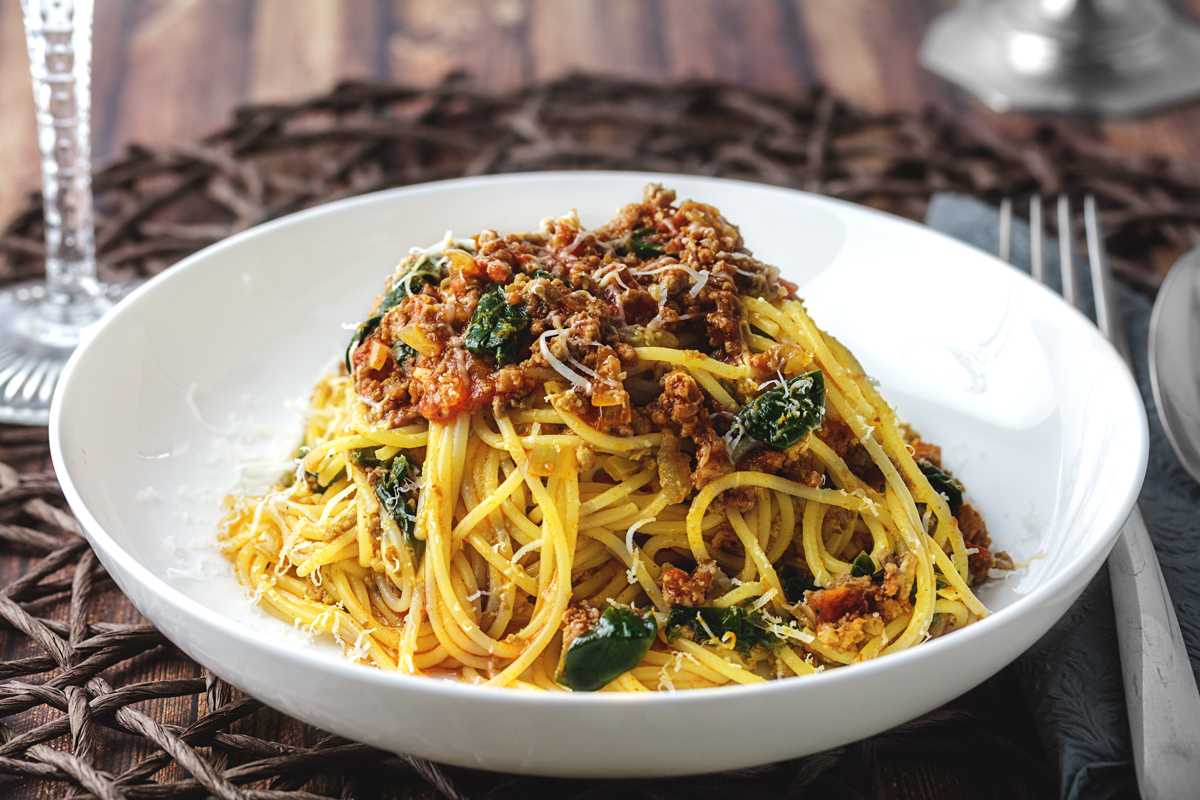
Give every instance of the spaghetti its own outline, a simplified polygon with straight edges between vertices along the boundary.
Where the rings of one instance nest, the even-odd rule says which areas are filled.
[[[756,260],[720,212],[653,185],[600,229],[584,230],[574,215],[546,221],[536,233],[445,240],[402,260],[347,350],[346,369],[317,384],[294,474],[266,495],[232,497],[219,535],[239,577],[263,608],[290,622],[337,638],[349,658],[390,670],[528,689],[631,691],[696,688],[801,675],[902,650],[975,621],[988,613],[971,589],[993,569],[1012,566],[1003,553],[992,554],[983,518],[963,499],[961,484],[941,469],[940,450],[901,425],[849,351],[815,325],[777,270]]]

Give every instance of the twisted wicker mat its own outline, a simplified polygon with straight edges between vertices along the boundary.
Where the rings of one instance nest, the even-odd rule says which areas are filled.
[[[824,92],[782,98],[703,82],[664,87],[590,78],[571,78],[504,95],[482,94],[458,79],[425,90],[353,83],[301,104],[242,108],[228,127],[196,142],[154,148],[132,147],[95,175],[101,272],[109,278],[151,275],[232,232],[311,205],[377,189],[463,175],[572,168],[635,169],[728,176],[813,190],[920,218],[932,192],[955,189],[995,201],[1002,196],[1091,191],[1099,196],[1119,273],[1129,284],[1152,294],[1161,276],[1140,254],[1186,248],[1200,232],[1200,173],[1180,162],[1116,154],[1069,130],[1046,126],[1026,141],[1008,141],[930,110],[921,114],[867,114]],[[380,798],[405,797],[496,798],[547,795],[567,797],[877,797],[921,793],[934,784],[967,797],[1048,797],[1055,792],[1040,748],[1008,672],[929,715],[871,739],[795,761],[718,776],[634,781],[573,781],[525,778],[453,768],[382,752],[302,725],[243,696],[179,653],[132,609],[88,549],[48,466],[45,430],[0,428],[0,680],[0,796],[96,798]],[[42,273],[40,198],[33,197],[0,234],[0,282]]]

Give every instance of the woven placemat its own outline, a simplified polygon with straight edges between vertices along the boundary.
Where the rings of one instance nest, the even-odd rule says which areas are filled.
[[[103,278],[149,276],[231,233],[315,204],[372,190],[464,175],[551,169],[637,169],[733,177],[817,191],[920,219],[933,191],[961,191],[995,202],[1003,196],[1095,192],[1103,209],[1118,274],[1130,285],[1152,294],[1161,277],[1143,255],[1157,249],[1183,250],[1200,235],[1200,173],[1179,161],[1121,155],[1067,130],[1045,125],[1028,141],[1010,141],[929,110],[920,114],[868,114],[822,91],[782,98],[705,82],[663,87],[578,76],[508,94],[482,94],[456,78],[428,90],[350,82],[306,103],[241,108],[229,126],[199,141],[152,148],[135,146],[96,172],[97,242]],[[431,796],[497,798],[543,793],[567,797],[884,797],[906,779],[896,765],[944,763],[956,769],[966,796],[1043,797],[1054,793],[1041,752],[1007,671],[942,709],[872,739],[792,762],[714,777],[628,781],[569,781],[523,778],[445,767],[347,742],[260,706],[185,658],[130,608],[85,544],[48,466],[45,431],[0,427],[0,574],[10,581],[0,591],[0,653],[0,795],[91,798],[354,798]],[[43,270],[40,198],[33,197],[0,234],[0,282],[38,276]]]

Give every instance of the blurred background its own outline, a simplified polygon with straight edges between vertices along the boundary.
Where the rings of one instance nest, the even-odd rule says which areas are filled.
[[[929,103],[1006,135],[1027,136],[1035,123],[1026,117],[997,115],[916,64],[923,31],[937,14],[956,5],[952,0],[464,0],[99,0],[95,13],[93,77],[93,153],[101,161],[135,142],[151,145],[193,140],[225,124],[236,107],[251,103],[285,103],[325,92],[344,79],[371,79],[428,87],[456,70],[464,71],[476,87],[500,91],[577,72],[659,82],[707,78],[763,91],[789,93],[819,84],[868,111],[917,111]],[[0,0],[0,219],[7,219],[25,194],[38,188],[38,163],[31,91],[19,0]],[[1133,154],[1181,156],[1200,164],[1200,106],[1191,105],[1137,121],[1093,125],[1074,123],[1086,136]],[[1200,0],[1180,0],[1194,16],[1200,13]]]

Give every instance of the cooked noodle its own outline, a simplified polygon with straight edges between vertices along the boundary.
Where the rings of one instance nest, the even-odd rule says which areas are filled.
[[[774,269],[752,259],[734,228],[715,211],[652,186],[644,199],[598,230],[585,232],[573,216],[547,222],[540,233],[446,241],[405,258],[350,348],[347,372],[324,378],[314,391],[301,453],[289,482],[260,497],[233,497],[220,537],[240,579],[263,608],[289,622],[335,637],[350,658],[390,670],[530,689],[633,691],[697,688],[801,675],[902,650],[988,614],[970,587],[1008,559],[991,553],[981,517],[953,494],[958,485],[940,470],[940,452],[903,427],[848,351],[816,326]],[[762,440],[795,427],[799,440],[783,445]],[[752,429],[752,411],[768,422]]]

